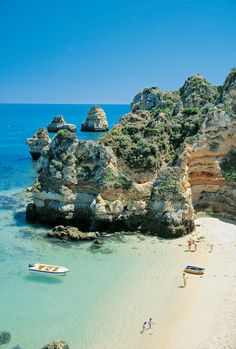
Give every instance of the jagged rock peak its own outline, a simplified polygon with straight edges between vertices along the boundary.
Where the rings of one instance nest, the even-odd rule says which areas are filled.
[[[138,110],[150,110],[160,103],[162,99],[164,93],[160,88],[156,87],[152,87],[150,88],[146,88],[144,89],[135,96],[131,104],[131,108],[132,112],[134,112]]]
[[[44,147],[50,144],[51,140],[45,128],[40,128],[31,138],[27,138],[26,140],[26,144],[28,145],[30,149],[30,153],[33,159],[33,160],[37,160],[41,155],[42,151]]]
[[[188,78],[187,79],[184,84],[180,89],[180,93],[183,105],[185,108],[189,108],[193,107],[197,108],[202,107],[206,104],[209,103],[213,103],[215,102],[217,97],[218,97],[217,88],[209,83],[205,78],[200,75],[195,75]]]
[[[146,88],[141,92],[140,92],[135,96],[131,105],[131,111],[134,113],[143,114],[154,110],[158,113],[162,112],[166,112],[169,114],[176,114],[182,107],[182,103],[180,97],[179,91],[163,91],[157,87],[152,87],[150,88]]]
[[[98,132],[107,131],[108,129],[108,124],[105,111],[99,106],[97,105],[93,105],[89,110],[85,121],[81,126],[81,131],[87,131]]]
[[[228,106],[229,104],[229,108],[231,106],[233,111],[236,112],[236,67],[234,67],[229,74],[226,79],[222,87],[222,102]]]
[[[226,79],[223,85],[224,89],[227,90],[231,87],[234,86],[235,88],[236,80],[236,67],[235,67],[231,69],[231,71],[226,78]]]
[[[62,115],[58,115],[54,117],[51,123],[47,125],[48,132],[58,132],[59,130],[66,129],[72,132],[75,132],[76,130],[76,126],[73,124],[67,124]]]

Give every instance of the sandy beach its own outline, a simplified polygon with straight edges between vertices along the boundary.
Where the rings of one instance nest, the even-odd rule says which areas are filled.
[[[94,341],[90,343],[90,348],[100,349],[104,348],[128,349],[132,348],[139,349],[219,349],[223,348],[236,349],[236,333],[235,329],[236,319],[234,315],[236,310],[236,256],[235,252],[236,244],[236,226],[235,222],[220,218],[200,217],[196,219],[196,229],[191,237],[199,241],[197,252],[188,252],[186,244],[188,237],[178,239],[170,241],[163,241],[163,244],[168,244],[168,257],[169,263],[157,272],[157,267],[154,263],[144,266],[137,266],[137,275],[130,275],[130,284],[128,277],[126,285],[119,285],[117,296],[119,306],[106,303],[110,310],[110,318],[105,313],[102,322],[104,326],[104,333],[97,337],[95,332]],[[182,267],[189,264],[205,267],[207,272],[201,277],[188,274],[187,288],[182,288]],[[148,320],[151,315],[153,319],[153,327],[141,334],[143,320]],[[209,244],[213,244],[213,252],[209,252]]]

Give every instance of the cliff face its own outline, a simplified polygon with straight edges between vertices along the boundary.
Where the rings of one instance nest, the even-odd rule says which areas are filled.
[[[109,130],[108,129],[108,124],[105,111],[99,106],[95,105],[89,109],[87,117],[84,123],[82,123],[81,127],[81,131],[100,132]]]
[[[191,186],[192,196],[192,201],[195,209],[210,208],[217,212],[227,213],[236,217],[236,116],[235,112],[236,80],[236,71],[232,72],[227,78],[224,84],[216,106],[209,107],[208,112],[201,128],[196,142],[186,152],[189,181]]]
[[[225,212],[235,215],[235,184],[236,178],[235,153],[235,84],[236,70],[232,70],[223,86],[216,88],[199,75],[188,78],[180,90],[173,92],[165,92],[157,88],[146,89],[135,97],[132,104],[132,111],[122,117],[120,123],[104,136],[99,142],[81,141],[68,131],[59,131],[49,147],[45,147],[39,162],[39,175],[33,187],[34,202],[27,207],[28,219],[49,223],[53,225],[59,223],[78,226],[83,229],[98,230],[110,229],[117,230],[123,229],[138,230],[167,237],[179,236],[191,231],[194,226],[194,209],[211,207],[218,211]]]

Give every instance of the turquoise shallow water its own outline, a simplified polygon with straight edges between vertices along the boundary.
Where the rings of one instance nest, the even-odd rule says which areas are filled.
[[[71,349],[124,349],[124,341],[121,345],[121,332],[135,322],[136,331],[142,323],[144,317],[153,311],[149,297],[166,297],[170,289],[165,287],[163,282],[170,275],[165,271],[177,263],[181,264],[181,257],[176,254],[176,249],[171,249],[169,243],[153,237],[127,236],[116,235],[105,238],[102,247],[97,251],[91,250],[91,242],[75,243],[74,244],[49,241],[44,236],[49,228],[25,223],[25,198],[20,194],[23,189],[31,185],[36,173],[35,166],[24,143],[26,137],[30,136],[41,126],[46,126],[54,114],[63,114],[68,121],[77,124],[84,120],[88,106],[70,105],[0,105],[1,126],[0,133],[0,220],[1,224],[0,237],[0,331],[9,331],[12,336],[11,342],[1,348],[12,349],[18,344],[22,349],[39,349],[49,341],[55,339],[63,339],[69,342]],[[70,273],[64,277],[52,277],[29,274],[27,267],[31,262],[38,262],[64,265],[70,269]],[[103,105],[107,113],[109,124],[117,123],[120,115],[128,112],[129,106]],[[100,134],[78,132],[78,136],[83,139],[93,139],[102,135]],[[145,314],[132,301],[134,296],[142,302]],[[150,277],[157,281],[152,290],[148,286]],[[148,270],[155,264],[155,275],[148,276]]]
[[[78,341],[77,328],[79,328],[79,333],[83,333],[89,312],[96,300],[93,293],[103,294],[105,282],[108,288],[114,282],[120,272],[117,266],[119,258],[116,254],[100,253],[96,255],[88,250],[90,244],[86,243],[78,245],[53,244],[44,239],[46,227],[32,226],[26,224],[24,215],[25,205],[20,198],[13,195],[31,184],[36,173],[35,165],[32,161],[25,143],[25,139],[33,134],[39,127],[46,126],[55,114],[63,114],[65,118],[69,122],[79,125],[85,118],[89,105],[0,105],[0,117],[1,121],[0,138],[0,217],[1,225],[0,240],[0,330],[10,331],[12,335],[12,342],[4,348],[11,348],[19,343],[23,348],[34,349],[39,348],[49,340],[55,338],[65,338],[74,343]],[[27,263],[37,261],[66,265],[71,269],[71,274],[65,278],[54,278],[29,275],[27,271]],[[119,116],[129,111],[129,105],[104,105],[110,127],[119,121]],[[78,136],[82,139],[96,139],[101,137],[101,133],[81,133],[78,126]],[[109,266],[105,273],[99,271]]]

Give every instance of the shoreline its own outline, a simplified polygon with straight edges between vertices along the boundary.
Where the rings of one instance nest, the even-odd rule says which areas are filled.
[[[86,330],[84,339],[89,349],[133,349],[235,349],[236,337],[234,330],[236,323],[235,317],[236,309],[236,273],[235,269],[236,261],[235,249],[236,245],[236,222],[222,216],[216,217],[201,215],[195,220],[196,228],[193,233],[177,239],[160,239],[156,236],[138,237],[139,242],[132,244],[126,252],[130,259],[128,266],[126,260],[120,260],[128,269],[122,268],[123,272],[112,285],[111,289],[107,291],[107,282],[104,283],[104,294],[97,299],[97,303],[93,310],[88,313],[87,319],[90,329]],[[185,289],[181,288],[183,267],[188,264],[205,267],[206,271],[203,277],[188,275],[187,285]],[[197,252],[186,252],[186,242],[190,236],[195,240],[200,237]],[[148,320],[149,316],[153,318],[153,328],[141,335],[140,331],[144,320]],[[78,340],[78,345],[72,340],[72,348],[78,349],[81,344]],[[213,242],[213,253],[208,253],[209,249],[208,245]],[[161,269],[156,263],[162,263]]]
[[[162,242],[168,244],[170,256],[177,251],[174,258],[158,277],[154,265],[148,265],[146,271],[140,269],[140,276],[135,283],[126,284],[129,291],[123,290],[123,285],[116,285],[119,289],[117,293],[118,303],[123,302],[124,310],[116,317],[116,304],[105,304],[112,309],[111,332],[104,331],[103,337],[94,339],[90,344],[90,349],[107,349],[112,347],[118,349],[213,349],[230,348],[235,349],[236,337],[234,330],[236,323],[233,314],[236,309],[236,296],[232,291],[236,285],[236,272],[234,268],[236,261],[235,249],[236,243],[236,222],[230,220],[208,217],[201,217],[196,219],[197,228],[192,234],[175,240]],[[202,277],[188,274],[187,287],[182,289],[182,266],[188,264],[206,267],[206,272]],[[200,236],[204,237],[198,244],[198,250],[194,253],[186,252],[186,242],[189,236],[195,239]],[[149,316],[153,318],[153,328],[140,335],[142,323]],[[214,242],[213,253],[209,253],[208,244]],[[229,305],[230,304],[226,309],[223,304]],[[114,327],[112,321],[116,323]]]

